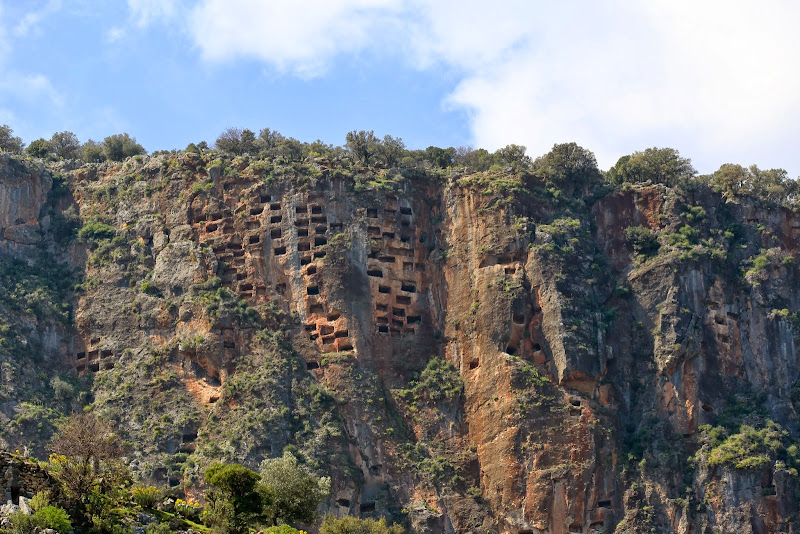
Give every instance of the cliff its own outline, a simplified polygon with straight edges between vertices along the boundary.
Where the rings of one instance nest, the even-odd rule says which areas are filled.
[[[214,153],[133,157],[120,164],[44,166],[4,155],[0,161],[0,245],[3,273],[0,412],[4,445],[41,453],[59,417],[83,405],[112,421],[132,447],[131,466],[145,479],[198,492],[203,467],[215,459],[234,460],[252,466],[290,446],[313,469],[332,476],[333,490],[327,506],[333,514],[387,515],[417,532],[587,533],[592,532],[792,532],[798,528],[800,375],[797,347],[800,214],[750,198],[728,199],[703,184],[594,186],[584,191],[556,192],[535,176],[511,172],[415,171],[358,167],[322,160],[291,165]]]

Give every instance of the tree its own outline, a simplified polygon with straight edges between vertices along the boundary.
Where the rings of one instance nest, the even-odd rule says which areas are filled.
[[[517,170],[529,167],[531,163],[531,158],[526,155],[526,147],[521,145],[511,144],[496,151],[494,155],[495,159],[504,164],[510,166],[515,170]]]
[[[105,158],[112,161],[122,161],[127,158],[133,156],[146,153],[145,149],[137,142],[135,138],[130,137],[128,133],[122,133],[109,136],[105,138],[102,145]]]
[[[296,139],[291,137],[287,138],[283,138],[279,141],[274,150],[274,154],[280,159],[286,162],[291,162],[302,161],[304,152],[304,148],[303,143]]]
[[[430,146],[425,149],[425,154],[424,159],[427,161],[433,166],[441,168],[446,168],[452,166],[454,162],[454,157],[456,152],[455,148],[451,147],[445,149],[433,146]]]
[[[213,487],[206,494],[206,520],[219,531],[228,534],[237,534],[249,532],[249,526],[263,524],[267,518],[265,511],[273,501],[271,491],[259,483],[260,478],[259,474],[239,464],[228,464],[214,463],[206,470],[205,477],[206,482]]]
[[[314,523],[318,516],[318,508],[330,491],[330,477],[318,477],[299,466],[296,457],[286,450],[281,458],[267,459],[262,462],[260,469],[263,484],[272,491],[274,498],[272,506],[272,516],[273,524],[278,521],[287,522],[295,522]]]
[[[57,158],[66,159],[75,159],[79,157],[80,147],[80,143],[77,137],[73,132],[67,131],[59,132],[53,134],[49,142],[52,151]]]
[[[265,157],[274,157],[277,147],[284,139],[283,135],[276,131],[268,128],[260,130],[258,137],[255,142],[256,148],[261,155]]]
[[[616,184],[645,182],[649,180],[655,183],[660,183],[673,186],[691,179],[696,175],[696,170],[692,167],[690,159],[681,157],[677,150],[670,148],[661,148],[653,147],[642,151],[638,151],[628,156],[622,156],[608,172],[609,181]]]
[[[330,155],[334,148],[332,145],[324,143],[322,140],[318,139],[311,143],[307,144],[304,148],[305,153],[312,157],[317,156],[321,156],[326,157]]]
[[[30,155],[31,157],[42,158],[46,158],[51,152],[51,148],[48,141],[42,138],[40,138],[32,142],[25,150],[26,154]]]
[[[128,489],[132,483],[131,474],[121,459],[122,449],[119,437],[107,423],[90,413],[77,413],[71,417],[52,441],[50,463],[51,472],[58,483],[57,490],[72,516],[85,524],[91,523],[96,526],[114,522],[115,509],[129,499]]]
[[[325,517],[320,528],[320,534],[402,534],[406,531],[402,526],[395,524],[388,526],[385,517],[378,520],[368,518],[362,519],[350,516],[346,516],[339,518],[329,515]]]
[[[573,142],[568,143],[555,144],[551,151],[535,160],[532,167],[535,175],[544,180],[546,184],[570,191],[581,190],[601,180],[602,176],[598,168],[594,154]]]
[[[254,132],[248,129],[243,130],[238,128],[229,127],[222,132],[215,142],[215,147],[221,151],[236,155],[241,155],[247,153],[252,153],[256,151],[256,138]]]
[[[80,158],[84,161],[90,163],[99,163],[105,161],[106,157],[102,146],[91,139],[90,139],[80,148]]]
[[[367,166],[375,156],[379,149],[379,141],[372,130],[368,131],[363,130],[359,131],[354,130],[346,134],[346,142],[345,147],[352,153],[356,160]]]
[[[751,180],[749,169],[737,164],[726,163],[721,165],[719,169],[709,176],[701,177],[702,180],[707,182],[709,185],[718,187],[726,198],[733,198],[742,193],[748,187]]]
[[[25,145],[20,137],[13,136],[13,130],[7,125],[2,125],[0,128],[0,151],[4,151],[19,154],[21,154]]]
[[[393,137],[390,135],[386,135],[378,147],[378,155],[380,160],[388,167],[394,167],[400,162],[406,151],[405,145],[402,139]]]
[[[752,165],[748,168],[735,164],[724,164],[709,177],[704,177],[708,184],[719,189],[727,198],[733,198],[744,195],[749,195],[772,203],[794,203],[800,193],[800,186],[797,181],[789,178],[787,172],[783,169],[759,169],[757,165]]]
[[[475,171],[488,171],[495,162],[494,156],[485,149],[481,148],[475,150],[468,146],[461,146],[456,149],[454,156],[454,166],[465,167]]]

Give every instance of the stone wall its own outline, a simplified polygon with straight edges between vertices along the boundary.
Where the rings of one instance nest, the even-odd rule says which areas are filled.
[[[20,496],[30,497],[37,492],[49,489],[52,485],[52,481],[48,473],[34,461],[11,453],[7,451],[0,450],[0,488],[3,492],[5,502],[10,501],[17,505]]]

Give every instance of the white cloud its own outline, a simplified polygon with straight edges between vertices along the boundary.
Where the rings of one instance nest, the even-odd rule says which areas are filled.
[[[0,81],[0,99],[5,102],[12,100],[27,102],[43,107],[62,108],[64,103],[62,95],[58,92],[47,77],[42,74],[29,72],[23,72],[8,66],[9,57],[12,51],[13,39],[23,39],[30,34],[39,31],[38,26],[43,18],[57,11],[61,6],[60,0],[50,0],[39,8],[28,11],[22,16],[16,17],[17,13],[8,14],[5,5],[0,2],[0,69],[4,70]],[[17,24],[9,23],[13,18]]]
[[[790,0],[764,0],[758,4],[717,0],[682,0],[553,2],[542,0],[467,0],[324,0],[292,1],[200,0],[181,17],[203,58],[214,63],[252,57],[282,72],[306,78],[322,75],[337,56],[375,50],[386,57],[404,53],[409,66],[431,70],[443,65],[460,74],[460,80],[444,103],[467,111],[475,144],[492,149],[512,142],[527,145],[532,156],[547,152],[554,142],[576,141],[596,152],[602,167],[610,166],[620,155],[651,146],[673,146],[692,158],[703,171],[726,160],[761,163],[759,155],[793,151],[787,140],[800,133],[800,100],[795,95],[800,82],[800,35],[793,26],[800,17],[800,4]],[[179,1],[128,0],[134,17],[146,24],[159,17],[175,16]]]
[[[488,68],[478,62],[466,67],[466,74],[447,102],[470,110],[476,144],[492,149],[513,142],[527,144],[530,154],[543,154],[556,142],[574,140],[595,151],[602,166],[609,166],[621,155],[653,145],[675,146],[708,170],[732,157],[757,158],[758,139],[793,126],[800,121],[800,101],[796,96],[800,73],[792,67],[800,62],[800,39],[790,27],[800,14],[800,6],[779,1],[739,8],[723,2],[693,2],[675,0],[642,3],[640,8],[621,2],[584,4],[578,13],[574,3],[560,3],[546,10],[546,26],[533,22],[525,43]],[[440,46],[443,59],[464,64],[459,43]]]
[[[21,16],[12,30],[14,37],[24,37],[39,31],[39,26],[42,20],[60,10],[62,6],[62,0],[49,0],[39,8],[28,11]]]
[[[310,0],[303,2],[286,1],[256,2],[245,0],[203,0],[192,12],[189,19],[191,33],[204,58],[211,61],[220,61],[241,57],[257,58],[282,71],[287,71],[306,78],[321,74],[334,56],[344,53],[354,53],[379,40],[381,35],[394,20],[394,16],[401,5],[401,0]]]
[[[62,96],[55,88],[46,76],[39,74],[18,72],[16,71],[6,71],[0,83],[0,94],[9,97],[32,104],[46,107],[57,108],[63,107],[64,102]]]
[[[133,22],[140,27],[146,26],[156,21],[166,21],[172,19],[184,8],[181,0],[127,0],[128,5]]]

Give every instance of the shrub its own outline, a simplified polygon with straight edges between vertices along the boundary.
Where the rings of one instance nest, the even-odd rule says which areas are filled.
[[[59,377],[55,377],[49,382],[54,392],[54,395],[57,400],[64,401],[71,400],[74,396],[74,387],[68,382]]]
[[[625,230],[626,243],[631,247],[635,254],[641,254],[647,256],[655,254],[658,250],[660,245],[655,234],[648,228],[641,225],[629,227]]]
[[[107,224],[96,221],[93,221],[88,223],[78,231],[78,235],[81,239],[99,241],[112,239],[116,234],[114,227]]]
[[[135,503],[143,508],[154,508],[157,503],[163,498],[163,491],[155,486],[148,486],[146,487],[137,487],[132,489],[132,497]]]
[[[29,500],[29,504],[32,510],[35,512],[45,507],[50,505],[50,500],[51,496],[50,491],[39,491]]]
[[[45,506],[33,514],[33,518],[38,526],[55,530],[61,533],[69,532],[72,528],[70,518],[66,511],[60,507],[50,506]]]
[[[141,291],[146,294],[153,296],[159,296],[161,293],[157,286],[151,282],[146,281],[141,284]]]
[[[69,516],[66,511],[61,508],[53,506],[45,506],[31,515],[29,515],[19,512],[12,513],[8,518],[10,525],[7,525],[3,532],[9,534],[30,534],[40,529],[53,529],[61,533],[66,533],[72,531],[72,526]]]
[[[265,530],[263,530],[264,534],[306,534],[305,531],[296,529],[286,524],[282,524],[282,525],[270,527]]]
[[[178,498],[175,503],[175,512],[183,518],[193,521],[197,521],[199,518],[203,509],[200,504],[190,500],[188,501]]]
[[[325,518],[320,528],[320,534],[401,534],[406,531],[402,526],[395,524],[388,526],[385,517],[378,520],[368,518],[364,519],[350,516],[345,516],[338,519],[329,514]]]
[[[771,464],[776,453],[783,448],[783,443],[786,433],[781,427],[772,421],[768,421],[766,426],[757,430],[753,427],[748,425],[742,425],[737,433],[730,435],[719,443],[719,435],[709,435],[712,446],[708,456],[709,465],[729,465],[738,469],[758,469]],[[707,430],[712,433],[714,428]]]

